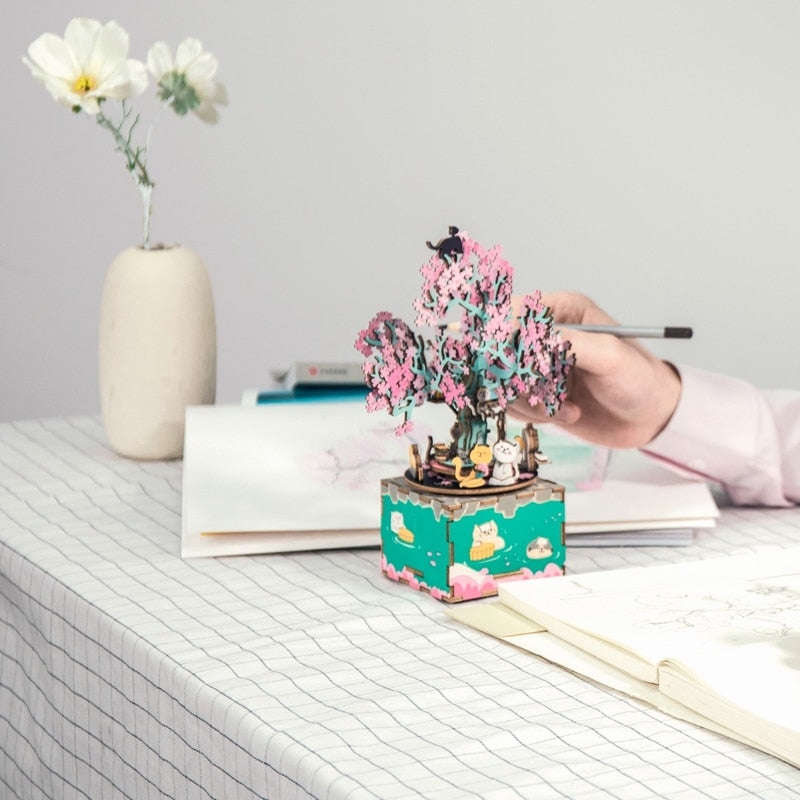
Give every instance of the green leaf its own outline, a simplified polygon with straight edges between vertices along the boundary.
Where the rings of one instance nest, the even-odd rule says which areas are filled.
[[[172,107],[178,115],[183,116],[190,110],[199,106],[201,101],[195,90],[187,81],[185,74],[173,72],[164,74],[158,84],[158,97]]]

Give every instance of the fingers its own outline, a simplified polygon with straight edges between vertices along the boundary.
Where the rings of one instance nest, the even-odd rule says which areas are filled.
[[[565,291],[541,293],[542,302],[548,307],[556,322],[575,324],[591,324],[614,325],[618,324],[616,320],[609,315],[586,296],[577,292]],[[514,295],[511,299],[512,311],[515,317],[520,313],[524,299],[527,295]]]
[[[562,291],[562,292],[542,293],[542,300],[550,309],[556,321],[575,324],[618,324],[615,320],[586,296],[576,292]]]
[[[576,357],[576,367],[584,372],[598,376],[605,376],[619,371],[626,361],[632,358],[640,359],[643,352],[637,343],[629,341],[622,341],[618,338],[610,334],[591,333],[583,331],[565,329],[561,335],[572,344],[572,351]]]
[[[526,398],[519,398],[508,406],[508,411],[511,416],[523,421],[536,423],[540,424],[550,422],[558,424],[573,424],[581,418],[581,411],[578,405],[569,400],[565,400],[559,410],[553,415],[548,415],[543,405],[531,406]]]
[[[578,422],[581,417],[581,410],[579,406],[570,400],[565,400],[560,408],[552,417],[548,417],[549,420],[556,423],[568,425]]]

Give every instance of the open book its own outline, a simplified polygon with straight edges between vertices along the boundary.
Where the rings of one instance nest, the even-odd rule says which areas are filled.
[[[545,580],[501,583],[498,603],[459,610],[452,616],[592,678],[659,706],[666,711],[716,730],[800,766],[800,552],[800,548],[647,568],[634,568]]]

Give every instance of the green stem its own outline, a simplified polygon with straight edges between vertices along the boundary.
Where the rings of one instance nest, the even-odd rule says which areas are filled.
[[[118,124],[114,123],[100,111],[96,116],[97,124],[111,133],[114,138],[117,150],[122,153],[126,161],[126,167],[139,187],[143,202],[143,249],[149,249],[150,220],[152,211],[152,192],[154,184],[149,175],[146,164],[147,147],[134,146],[132,141],[135,127],[139,121],[139,114],[133,116],[123,99],[122,104],[122,118]],[[123,129],[128,125],[127,132]]]
[[[152,213],[152,197],[153,183],[144,184],[138,183],[143,203],[143,249],[150,249],[150,221]]]

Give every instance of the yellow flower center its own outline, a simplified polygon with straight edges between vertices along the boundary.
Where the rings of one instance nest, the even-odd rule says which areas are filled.
[[[80,75],[74,82],[72,86],[74,92],[80,95],[84,95],[94,89],[96,85],[96,81],[92,76],[86,75]]]

